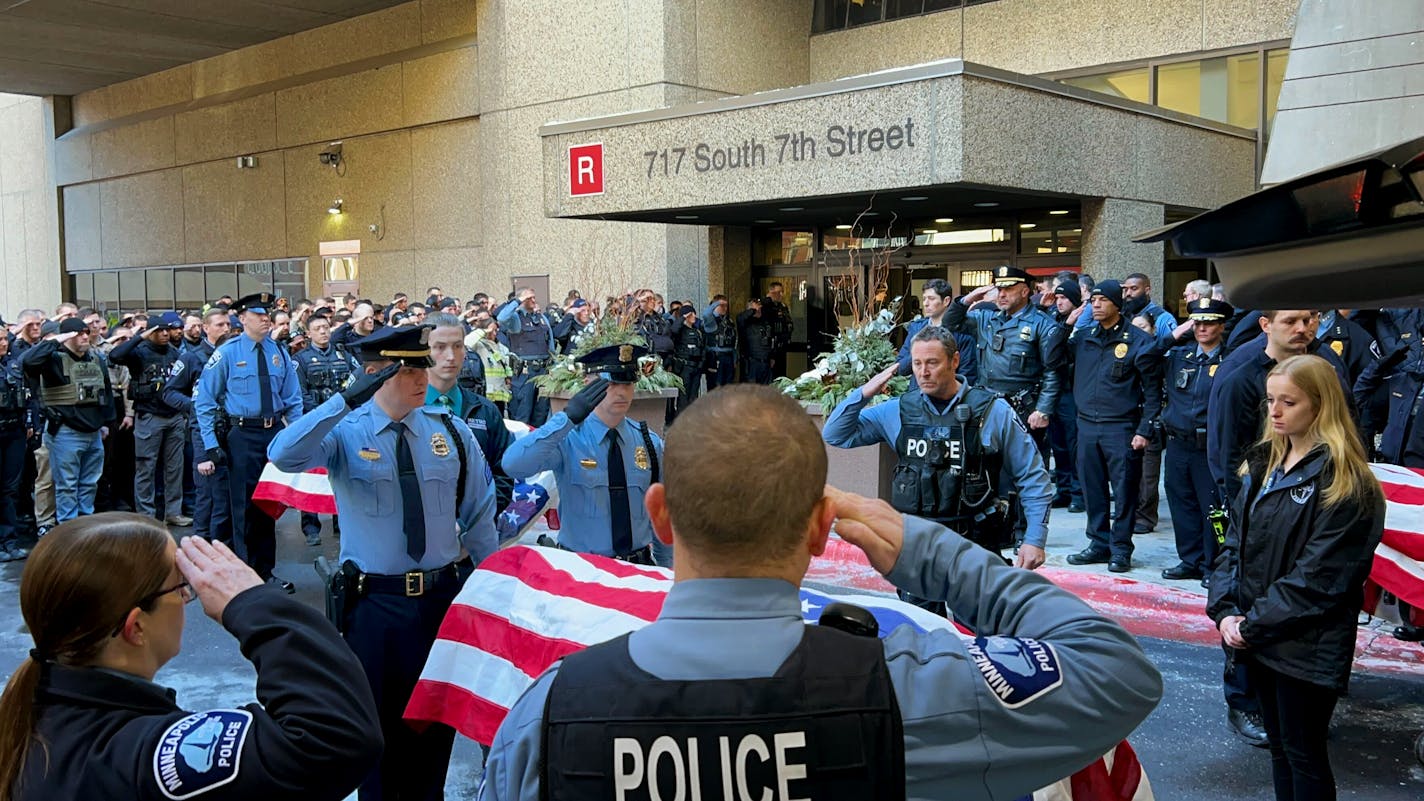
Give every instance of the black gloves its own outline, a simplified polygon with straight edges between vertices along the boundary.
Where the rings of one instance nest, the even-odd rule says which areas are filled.
[[[401,366],[399,362],[394,362],[376,373],[363,373],[346,388],[341,393],[349,408],[354,409],[369,401],[384,383],[398,372]]]
[[[206,450],[207,460],[211,462],[216,466],[223,466],[228,462],[224,451],[220,448],[210,448]]]
[[[1397,367],[1405,361],[1409,355],[1409,346],[1406,344],[1400,344],[1393,349],[1390,353],[1386,354],[1382,360],[1381,367],[1387,370]]]
[[[565,408],[565,413],[574,424],[578,424],[584,421],[606,396],[609,380],[598,378],[586,386],[569,400]]]

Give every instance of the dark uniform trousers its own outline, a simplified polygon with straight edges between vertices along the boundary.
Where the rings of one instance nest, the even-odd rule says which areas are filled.
[[[228,465],[217,465],[212,475],[205,476],[197,473],[196,466],[192,471],[195,488],[194,513],[194,535],[217,541],[234,548]],[[207,461],[206,453],[201,449],[201,438],[195,427],[189,427],[189,447],[203,454],[201,461]]]
[[[541,396],[533,378],[548,372],[547,362],[550,357],[544,357],[545,366],[535,367],[526,363],[521,371],[511,379],[511,398],[508,404],[508,418],[524,422],[535,428],[543,425],[547,420],[551,412],[549,399]]]
[[[1133,552],[1132,533],[1142,470],[1142,454],[1130,446],[1137,424],[1132,422],[1091,422],[1080,417],[1078,421],[1078,466],[1088,519],[1086,533],[1093,549],[1116,556],[1130,558]]]
[[[1143,470],[1139,498],[1136,510],[1134,526],[1136,530],[1147,531],[1155,530],[1159,522],[1160,485],[1162,478],[1162,468],[1164,448],[1163,436],[1159,434],[1150,438],[1149,443],[1142,453]]]
[[[733,384],[736,380],[736,356],[735,351],[726,349],[709,349],[709,369],[707,373],[707,388],[709,392],[719,386]]]
[[[0,425],[0,544],[15,544],[21,534],[19,519],[19,500],[21,483],[25,462],[27,441],[24,421]]]
[[[273,438],[285,426],[278,418],[270,428],[233,425],[227,439],[228,475],[232,528],[236,555],[252,568],[264,580],[271,578],[276,559],[275,520],[254,504],[251,499],[267,461],[267,448]]]
[[[1082,505],[1083,493],[1076,465],[1076,455],[1078,447],[1078,427],[1076,403],[1070,390],[1059,395],[1058,408],[1048,427],[1048,439],[1053,458],[1055,491],[1055,500]]]
[[[345,633],[346,641],[364,668],[377,702],[381,729],[385,737],[385,748],[380,760],[360,786],[359,801],[439,801],[443,796],[455,730],[443,724],[431,724],[418,732],[404,721],[403,715],[444,618],[468,571],[461,569],[459,578],[447,577],[432,585],[427,583],[424,595],[412,597],[394,593],[369,593],[357,601]]]
[[[1216,542],[1208,521],[1208,515],[1217,495],[1217,488],[1210,471],[1203,438],[1199,446],[1195,434],[1183,434],[1168,432],[1164,456],[1164,485],[1174,530],[1178,555],[1181,562],[1206,574],[1211,572],[1216,554]]]

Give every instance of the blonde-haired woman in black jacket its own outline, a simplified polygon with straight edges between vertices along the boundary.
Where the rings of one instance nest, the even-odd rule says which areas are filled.
[[[1334,369],[1320,357],[1304,355],[1283,360],[1266,377],[1267,426],[1260,442],[1248,452],[1226,542],[1214,565],[1207,610],[1236,659],[1244,661],[1260,700],[1269,741],[1276,801],[1333,801],[1337,795],[1327,753],[1327,730],[1336,702],[1346,688],[1353,660],[1357,617],[1374,550],[1382,535],[1385,504],[1380,486],[1372,474]]]

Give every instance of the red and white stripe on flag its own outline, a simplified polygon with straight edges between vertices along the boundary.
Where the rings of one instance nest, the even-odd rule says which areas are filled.
[[[443,722],[482,744],[491,744],[497,728],[519,697],[551,664],[570,653],[632,631],[656,619],[671,582],[671,572],[660,568],[637,566],[603,557],[546,548],[515,546],[496,553],[479,566],[452,603],[404,716],[413,723]],[[1124,741],[1112,752],[1075,775],[1033,795],[1035,801],[1152,801],[1151,789],[1130,746]],[[843,600],[879,609],[892,609],[915,626],[950,628],[949,622],[889,597],[857,596]],[[817,592],[819,604],[838,597]]]
[[[1381,464],[1371,464],[1373,472],[1382,485],[1387,503],[1383,538],[1375,553],[1367,595],[1366,609],[1372,610],[1378,595],[1375,587],[1388,591],[1416,609],[1424,609],[1424,470]]]

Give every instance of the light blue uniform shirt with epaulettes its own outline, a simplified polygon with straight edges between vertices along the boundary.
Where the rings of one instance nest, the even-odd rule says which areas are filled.
[[[505,452],[502,463],[507,474],[513,476],[531,476],[547,469],[554,472],[559,493],[560,544],[571,550],[608,556],[616,555],[613,549],[607,463],[609,452],[607,437],[609,429],[595,413],[576,426],[563,411],[550,417],[546,424],[511,444]],[[628,490],[633,550],[652,544],[654,535],[643,502],[644,493],[653,482],[651,457],[638,424],[625,418],[618,428]],[[663,442],[657,434],[649,432],[658,462],[662,463]]]
[[[463,503],[456,509],[460,456],[442,419],[450,413],[432,406],[412,410],[402,421],[420,484],[426,524],[426,550],[419,562],[409,558],[403,526],[403,503],[398,473],[396,432],[390,428],[392,421],[373,400],[352,411],[338,394],[278,434],[268,448],[268,458],[281,470],[294,473],[325,466],[333,488],[341,521],[340,560],[352,560],[363,572],[388,575],[439,568],[459,559],[462,545],[477,564],[496,550],[498,542],[494,523],[495,489],[491,471],[465,422],[452,418],[453,427],[464,442],[467,463]]]
[[[204,448],[213,449],[218,447],[215,431],[216,410],[223,409],[230,417],[257,418],[262,414],[257,354],[267,361],[268,380],[271,390],[273,417],[285,417],[288,425],[301,417],[303,412],[302,394],[295,363],[282,345],[265,336],[257,342],[242,334],[217,347],[205,366],[195,390],[193,403]]]
[[[949,630],[925,631],[903,624],[883,638],[885,658],[904,727],[907,799],[1017,799],[1063,778],[1111,750],[1147,716],[1162,696],[1162,676],[1129,633],[1035,572],[1005,566],[1002,559],[929,521],[906,515],[902,553],[887,578],[898,587],[920,597],[946,601],[954,616],[983,636],[1031,638],[1052,648],[1062,682],[1015,705],[1003,702],[964,639]],[[802,639],[805,624],[797,586],[779,579],[711,578],[677,581],[670,590],[657,621],[631,634],[627,649],[637,667],[664,680],[740,679],[772,676]],[[534,801],[540,798],[542,717],[549,688],[561,662],[554,665],[521,696],[502,723],[490,750],[479,795],[481,801]]]

